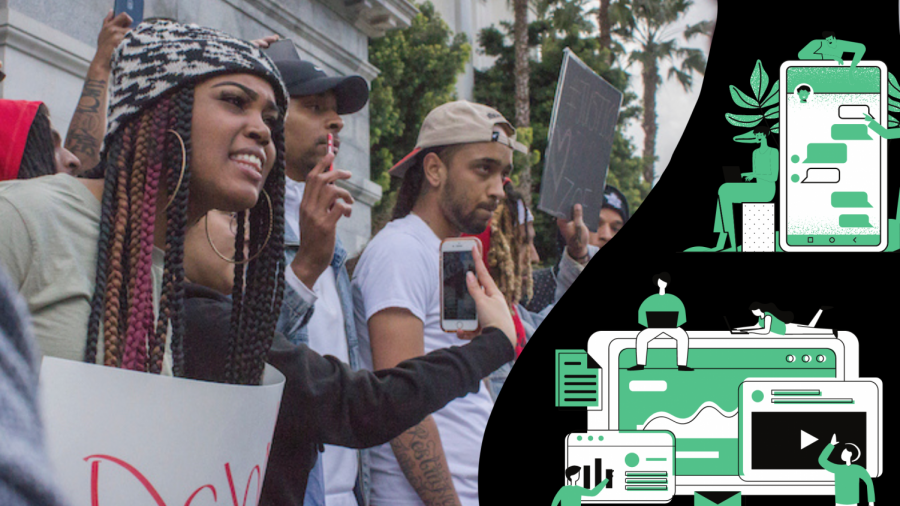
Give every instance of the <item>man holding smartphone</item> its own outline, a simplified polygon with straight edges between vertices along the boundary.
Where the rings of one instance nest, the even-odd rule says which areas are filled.
[[[391,221],[367,246],[355,270],[353,285],[354,304],[364,363],[374,370],[392,367],[402,361],[438,349],[465,343],[456,335],[441,329],[441,282],[440,259],[441,240],[465,234],[480,234],[485,228],[504,194],[503,181],[512,169],[513,150],[526,151],[515,139],[515,129],[499,112],[483,105],[460,101],[438,106],[424,119],[415,149],[389,171],[392,176],[404,178]],[[371,505],[458,505],[473,506],[478,504],[478,462],[482,439],[493,404],[486,386],[474,394],[455,400],[388,444],[372,449]]]

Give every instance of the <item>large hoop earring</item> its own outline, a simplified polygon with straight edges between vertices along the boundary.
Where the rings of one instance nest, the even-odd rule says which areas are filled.
[[[265,241],[259,251],[254,255],[246,259],[239,262],[234,260],[234,258],[228,258],[219,251],[214,244],[209,234],[208,225],[208,216],[206,220],[205,225],[206,236],[209,244],[217,256],[226,262],[237,265],[243,265],[258,258],[267,246],[272,234],[274,213],[270,197],[264,189],[262,191],[267,203],[269,211],[269,226]]]
[[[182,155],[182,161],[180,175],[174,192],[170,195],[165,209],[168,209],[171,205],[179,190],[182,184],[186,167],[186,148],[182,137],[174,130],[171,129],[166,131],[169,133],[174,134],[177,138],[180,144]]]

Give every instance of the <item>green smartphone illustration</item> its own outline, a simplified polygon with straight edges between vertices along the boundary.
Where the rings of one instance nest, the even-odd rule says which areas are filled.
[[[780,156],[780,244],[785,251],[883,251],[887,245],[887,141],[870,131],[867,126],[867,115],[882,123],[887,123],[887,70],[884,63],[877,61],[861,61],[856,68],[829,61],[786,61],[780,68],[781,151]]]

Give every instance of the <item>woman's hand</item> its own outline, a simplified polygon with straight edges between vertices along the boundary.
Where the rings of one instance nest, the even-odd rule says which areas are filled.
[[[743,175],[744,180],[747,181],[752,181],[756,176],[751,173],[746,173],[748,174]]]
[[[472,251],[476,273],[467,272],[466,279],[468,291],[475,301],[480,328],[493,327],[502,330],[514,348],[516,344],[516,333],[509,307],[504,297],[491,277],[483,261],[482,256],[477,247],[473,247]],[[470,336],[458,331],[458,336],[465,338]]]

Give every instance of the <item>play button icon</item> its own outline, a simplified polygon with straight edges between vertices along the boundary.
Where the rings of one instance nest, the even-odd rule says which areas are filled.
[[[818,440],[819,439],[802,430],[800,432],[800,449],[804,449]]]

